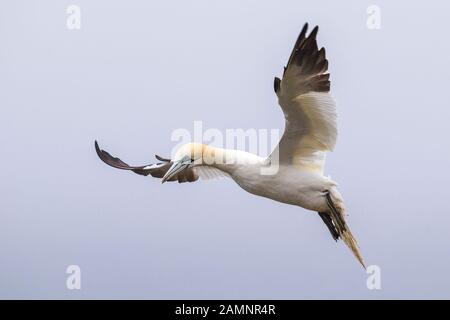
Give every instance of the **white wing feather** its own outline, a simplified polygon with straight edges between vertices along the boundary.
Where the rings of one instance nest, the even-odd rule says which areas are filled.
[[[317,31],[317,27],[311,32],[310,37],[306,37],[306,28],[303,29],[291,55],[282,80],[275,78],[275,90],[277,94],[279,103],[285,116],[285,131],[277,147],[271,155],[271,160],[278,159],[280,164],[289,164],[304,169],[317,171],[323,173],[326,151],[332,151],[335,147],[337,136],[337,118],[335,102],[329,92],[329,76],[327,72],[328,62],[325,57],[325,49],[318,50],[315,38]]]
[[[199,176],[202,180],[206,180],[219,179],[229,177],[229,175],[225,172],[219,169],[209,166],[199,166],[194,168],[194,169]]]

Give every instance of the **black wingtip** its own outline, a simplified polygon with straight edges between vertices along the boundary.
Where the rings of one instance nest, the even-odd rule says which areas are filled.
[[[308,38],[315,39],[317,35],[319,28],[319,26],[315,26],[313,30],[311,32]]]
[[[294,49],[300,45],[302,41],[306,38],[306,34],[308,30],[309,27],[308,23],[305,23],[300,33],[296,42],[295,48]]]
[[[110,156],[109,154],[102,150],[101,150],[97,141],[96,139],[95,141],[95,149],[98,156],[102,161],[108,164],[108,162],[106,160],[107,156],[105,156],[105,153]]]
[[[303,27],[301,33],[306,33],[309,25],[308,22],[306,22]]]
[[[95,149],[97,154],[101,159],[101,151],[98,144],[97,140],[95,140]]]
[[[286,70],[290,65],[294,58],[297,54],[300,49],[300,48],[305,42],[307,38],[306,35],[309,25],[306,21],[300,33],[297,38],[296,43],[295,41],[294,47],[289,58],[285,68],[284,67],[284,71],[283,76],[286,71]]]
[[[165,162],[170,162],[171,160],[167,158],[165,158],[155,154],[155,158],[160,161]]]
[[[275,77],[274,80],[274,90],[276,94],[279,91],[280,87],[281,80],[277,77]]]

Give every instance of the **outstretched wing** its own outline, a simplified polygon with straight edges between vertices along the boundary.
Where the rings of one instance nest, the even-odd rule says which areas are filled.
[[[162,178],[172,165],[172,162],[168,159],[163,158],[158,156],[155,157],[162,162],[143,166],[130,166],[118,158],[112,156],[107,152],[99,148],[97,141],[95,141],[95,147],[97,154],[101,160],[112,167],[124,170],[130,170],[138,174],[146,176],[149,175],[156,178]],[[199,176],[193,169],[186,169],[179,173],[168,181],[188,182],[192,182],[198,180]]]
[[[272,160],[277,159],[280,164],[291,164],[305,169],[323,172],[326,151],[332,151],[335,145],[337,136],[337,119],[335,103],[329,92],[330,88],[328,65],[324,48],[318,49],[316,38],[318,31],[317,25],[307,37],[306,35],[308,24],[305,24],[296,42],[284,71],[282,79],[275,78],[274,87],[280,105],[285,116],[285,131],[278,145],[271,156]]]

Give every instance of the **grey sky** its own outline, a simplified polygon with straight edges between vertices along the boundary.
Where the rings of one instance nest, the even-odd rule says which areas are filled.
[[[450,298],[450,259],[449,151],[448,60],[448,2],[400,1],[134,1],[13,1],[0,3],[0,153],[0,298],[288,298]],[[93,141],[97,138],[103,148],[131,163],[144,164],[153,161],[153,154],[169,155],[174,143],[169,140],[174,128],[192,128],[194,120],[201,120],[209,128],[283,128],[283,117],[272,88],[273,76],[280,75],[297,35],[305,22],[320,26],[318,43],[326,48],[330,65],[332,92],[338,103],[339,135],[336,151],[327,157],[327,173],[338,182],[346,203],[351,227],[367,263],[381,266],[382,291],[367,290],[365,273],[342,243],[335,244],[317,214],[247,194],[230,180],[208,181],[189,184],[170,184],[112,169],[101,163],[94,152]],[[82,267],[82,290],[66,290],[66,266],[74,264]],[[81,6],[81,30],[66,29],[66,7],[72,3]],[[368,30],[366,8],[373,3],[381,7],[381,30]]]

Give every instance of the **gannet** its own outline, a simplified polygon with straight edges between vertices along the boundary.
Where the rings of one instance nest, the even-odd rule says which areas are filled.
[[[159,163],[141,166],[131,166],[100,149],[96,140],[95,148],[100,159],[110,166],[120,169],[129,170],[144,176],[150,175],[163,181],[194,182],[201,178],[220,176],[230,177],[243,189],[253,194],[284,203],[298,206],[316,212],[325,224],[334,240],[342,239],[360,263],[365,268],[358,246],[346,222],[346,218],[344,202],[335,182],[324,175],[325,155],[327,151],[333,151],[337,137],[337,118],[335,102],[330,93],[330,83],[325,48],[318,49],[316,38],[318,31],[318,25],[306,36],[308,24],[305,24],[298,37],[283,73],[282,79],[274,78],[274,89],[285,118],[285,130],[277,146],[267,158],[243,151],[224,149],[198,143],[189,143],[181,146],[174,154],[172,160],[155,155]],[[263,169],[277,164],[275,172],[270,174],[264,174]]]

